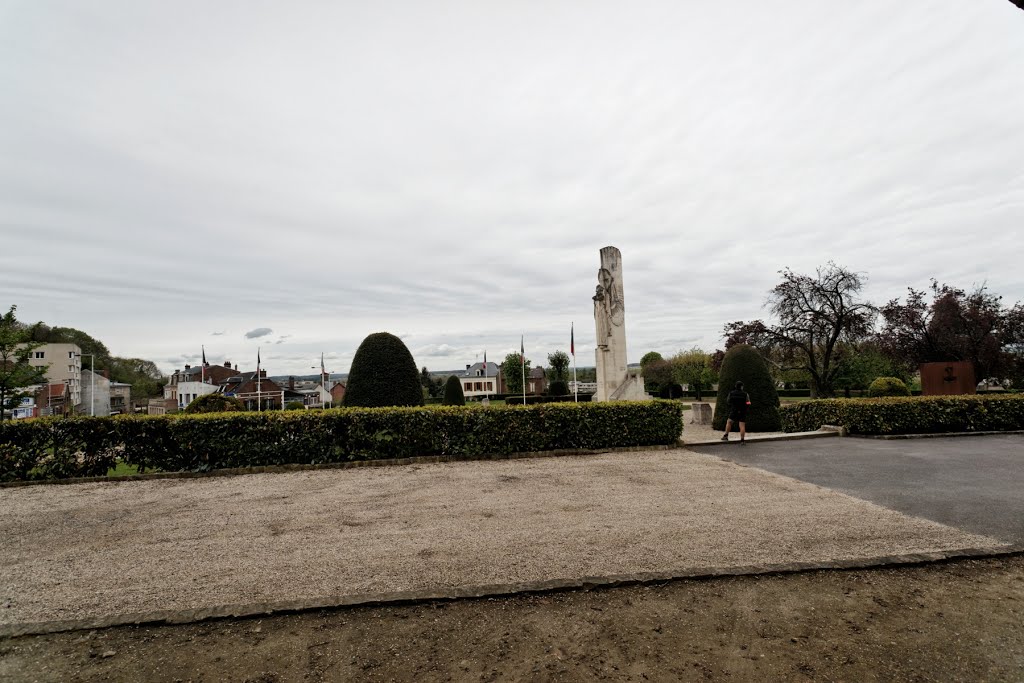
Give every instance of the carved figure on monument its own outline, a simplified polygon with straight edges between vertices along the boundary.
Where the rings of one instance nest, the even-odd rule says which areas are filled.
[[[598,271],[598,284],[593,298],[596,338],[596,361],[597,389],[595,400],[644,400],[648,398],[643,389],[642,380],[628,369],[626,359],[626,342],[624,324],[624,303],[621,254],[617,248],[609,246],[600,249],[601,265]]]
[[[596,325],[596,343],[598,347],[606,347],[611,333],[611,314],[608,304],[608,298],[605,294],[605,288],[599,283],[596,288],[596,292],[593,298],[594,304],[594,314]]]

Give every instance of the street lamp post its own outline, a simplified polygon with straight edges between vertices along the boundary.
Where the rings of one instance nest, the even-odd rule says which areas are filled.
[[[95,415],[95,397],[94,393],[95,385],[95,379],[94,364],[95,358],[94,354],[76,354],[81,358],[86,356],[90,357],[90,415],[94,417]]]

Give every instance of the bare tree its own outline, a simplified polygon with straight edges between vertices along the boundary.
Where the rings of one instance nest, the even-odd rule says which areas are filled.
[[[770,326],[759,320],[749,322],[739,321],[725,325],[726,348],[738,343],[748,343],[758,348],[780,371],[799,370],[807,373],[811,382],[812,396],[834,396],[835,384],[844,355],[850,352],[850,344],[871,334],[877,312],[873,304],[858,299],[866,277],[830,262],[819,268],[814,276],[795,273],[788,268],[781,271],[782,281],[771,290],[766,304],[778,322]]]

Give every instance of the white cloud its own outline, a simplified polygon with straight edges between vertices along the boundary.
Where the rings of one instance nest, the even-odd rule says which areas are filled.
[[[1024,50],[1017,9],[1008,3],[872,0],[842,4],[792,0],[769,4],[614,2],[497,5],[454,1],[400,7],[311,4],[296,8],[188,1],[170,4],[109,0],[103,4],[17,3],[0,11],[0,287],[24,318],[85,329],[121,355],[155,358],[166,371],[204,344],[202,329],[251,331],[243,339],[217,332],[207,355],[256,361],[250,340],[272,335],[265,321],[292,332],[264,348],[264,364],[275,374],[300,373],[325,351],[342,373],[365,335],[384,329],[403,336],[418,364],[445,370],[517,349],[521,333],[535,365],[556,349],[568,350],[568,323],[575,322],[578,361],[593,363],[591,303],[600,246],[622,249],[630,362],[649,350],[671,353],[695,344],[715,348],[724,322],[764,316],[761,304],[783,266],[807,273],[832,258],[869,275],[868,296],[881,302],[934,278],[963,285],[984,280],[1008,302],[1024,298],[1020,228],[1024,212]]]

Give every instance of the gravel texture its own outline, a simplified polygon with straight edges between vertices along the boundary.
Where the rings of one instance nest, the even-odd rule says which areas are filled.
[[[0,489],[0,624],[61,620],[266,601],[696,568],[847,559],[972,547],[1002,547],[1001,542],[902,514],[836,492],[683,449],[509,461],[485,461],[178,480],[163,480]]]

